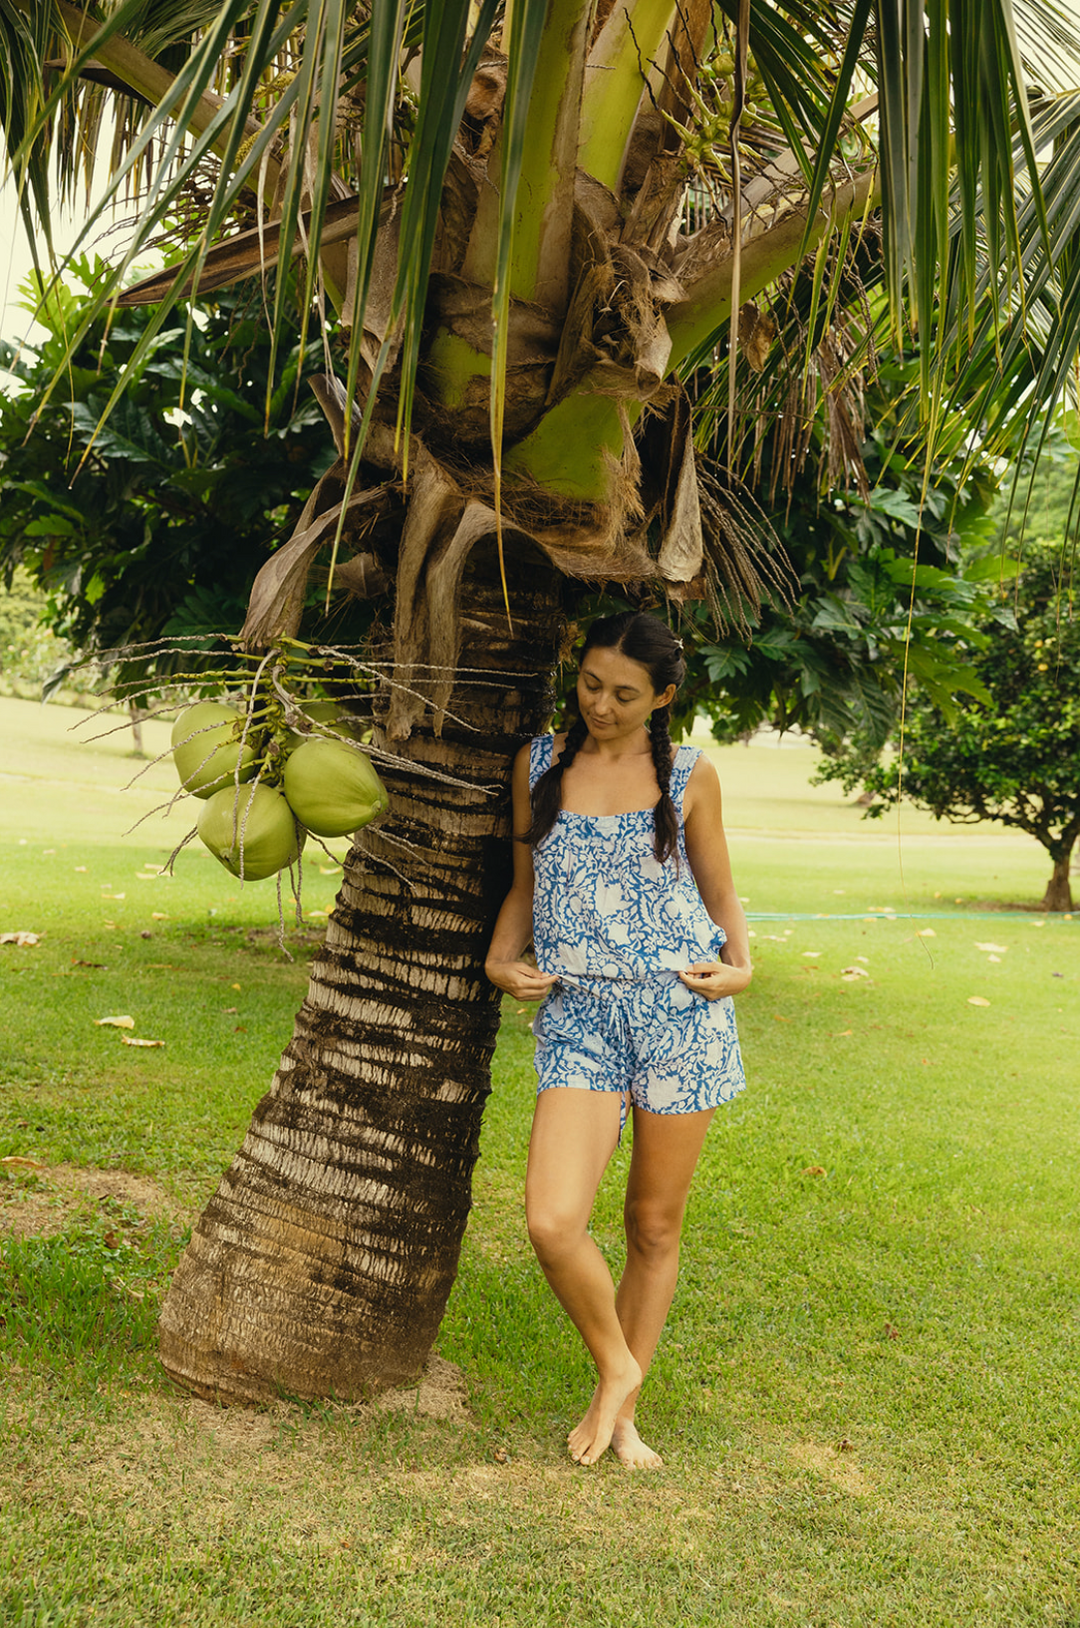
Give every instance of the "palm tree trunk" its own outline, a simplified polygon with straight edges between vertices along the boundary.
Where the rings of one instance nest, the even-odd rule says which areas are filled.
[[[227,1400],[261,1400],[280,1394],[350,1398],[416,1377],[429,1353],[455,1276],[499,1016],[499,995],[483,977],[482,960],[495,916],[509,883],[507,770],[517,744],[547,724],[553,700],[552,675],[563,632],[562,579],[538,552],[520,553],[511,564],[513,632],[508,627],[493,549],[475,549],[462,590],[463,646],[455,692],[439,739],[426,718],[401,750],[418,770],[385,775],[392,807],[382,828],[360,833],[291,1041],[236,1157],[202,1216],[169,1290],[160,1321],[161,1355],[168,1373],[200,1394]],[[469,782],[462,790],[423,777],[421,767]]]

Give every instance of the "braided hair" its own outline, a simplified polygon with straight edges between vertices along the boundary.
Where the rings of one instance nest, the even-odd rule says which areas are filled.
[[[594,621],[588,630],[582,651],[582,659],[594,648],[609,648],[646,668],[653,690],[658,694],[672,684],[680,685],[687,669],[680,643],[661,619],[642,612],[626,612]],[[669,792],[673,749],[670,736],[670,705],[654,709],[649,727],[652,761],[661,796],[654,809],[654,855],[661,864],[677,850],[678,817]],[[532,823],[522,839],[534,848],[550,833],[560,811],[562,778],[589,734],[580,715],[569,728],[560,757],[540,776],[532,793]]]

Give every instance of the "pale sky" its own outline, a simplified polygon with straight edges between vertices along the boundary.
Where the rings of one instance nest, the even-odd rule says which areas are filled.
[[[33,269],[33,261],[22,220],[17,209],[14,183],[9,177],[0,190],[0,336],[14,344],[23,338],[31,327],[31,317],[18,306],[20,284]],[[57,218],[53,221],[54,243],[58,254],[66,253],[73,247],[85,216],[79,210],[72,215]],[[45,246],[43,242],[40,251],[42,262],[46,266]],[[108,253],[108,245],[102,244],[99,252]]]

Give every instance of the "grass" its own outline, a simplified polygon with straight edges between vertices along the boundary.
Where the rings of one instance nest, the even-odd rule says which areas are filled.
[[[146,793],[118,793],[131,767],[126,738],[73,748],[64,713],[1,702],[7,752],[0,792],[0,929],[40,932],[38,945],[2,946],[1,1156],[0,1233],[3,1458],[0,1462],[0,1623],[153,1625],[306,1624],[720,1625],[724,1628],[1080,1624],[1080,1511],[1075,1394],[1080,1349],[1075,1102],[1078,1011],[1077,922],[1022,913],[1045,886],[1046,856],[1015,834],[944,830],[907,809],[899,831],[866,825],[832,788],[806,786],[809,752],[760,746],[720,753],[738,881],[754,916],[756,980],[739,1007],[751,1088],[714,1123],[691,1198],[680,1288],[650,1381],[644,1423],[669,1465],[651,1477],[573,1469],[560,1444],[589,1391],[587,1364],[543,1285],[524,1236],[521,1187],[533,1089],[528,1014],[507,1002],[463,1262],[437,1348],[463,1374],[467,1404],[431,1414],[421,1392],[390,1408],[280,1406],[259,1412],[215,1410],[172,1389],[154,1362],[153,1314],[193,1215],[212,1190],[271,1074],[303,990],[309,939],[294,933],[291,964],[276,949],[273,887],[238,888],[207,856],[185,849],[172,882],[142,881],[184,832],[182,815],[122,837],[134,814],[172,792],[166,765],[149,771]],[[595,1235],[617,1268],[623,1147],[600,1196]],[[129,1015],[162,1049],[126,1048],[102,1015]],[[336,883],[313,864],[305,883],[308,910],[327,909]]]

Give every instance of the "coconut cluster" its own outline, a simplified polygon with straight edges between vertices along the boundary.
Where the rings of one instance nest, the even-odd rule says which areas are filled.
[[[370,760],[360,747],[342,738],[350,722],[334,703],[312,703],[304,713],[315,732],[287,731],[273,733],[274,752],[269,751],[266,731],[253,728],[243,713],[221,702],[200,702],[184,711],[174,725],[171,737],[174,761],[182,786],[203,802],[197,821],[198,836],[227,869],[242,880],[266,879],[295,862],[310,831],[323,839],[351,834],[385,811],[389,798]],[[273,785],[259,772],[272,761]],[[317,733],[321,727],[333,730],[332,734]]]

